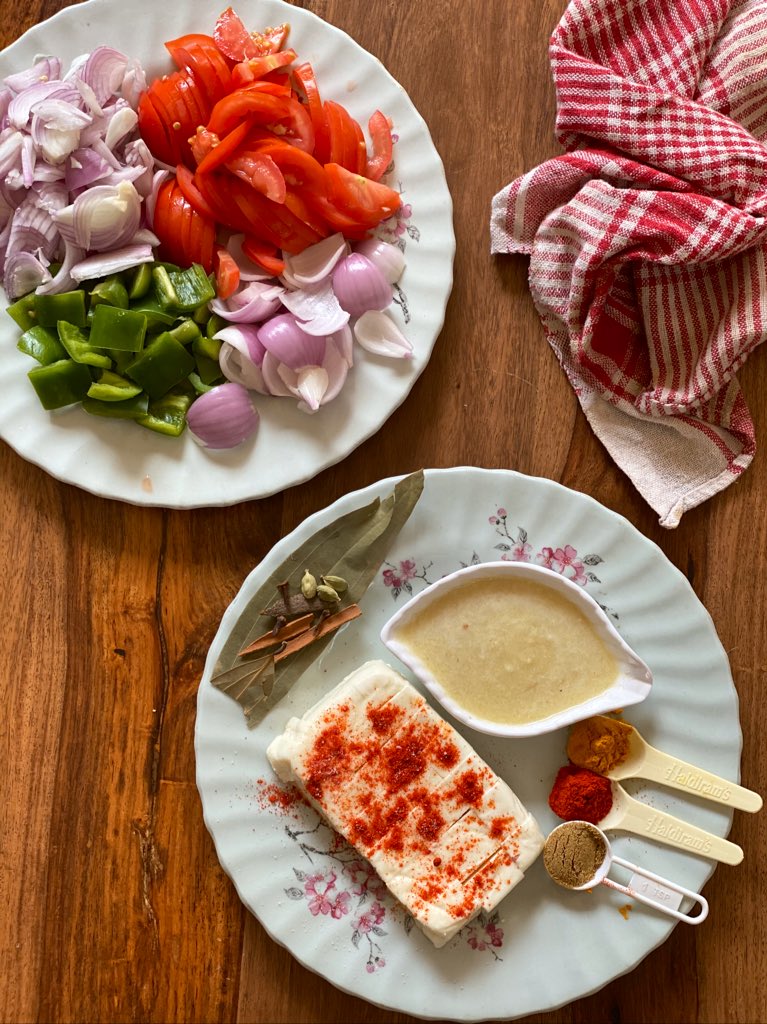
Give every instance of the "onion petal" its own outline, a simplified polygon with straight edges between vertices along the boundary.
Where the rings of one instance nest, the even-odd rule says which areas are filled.
[[[290,313],[275,316],[259,328],[258,339],[265,349],[273,355],[282,363],[296,371],[306,366],[321,365],[325,355],[326,339],[308,334]]]
[[[321,336],[326,336],[340,330],[349,320],[349,313],[342,309],[335,295],[330,281],[327,279],[318,286],[306,290],[286,291],[282,298],[283,305],[301,321],[301,326],[306,333]]]
[[[289,256],[286,260],[286,267],[293,281],[300,287],[308,287],[322,282],[329,276],[340,259],[349,253],[350,247],[341,233],[336,233],[305,249],[299,255]]]
[[[85,259],[73,266],[70,272],[72,279],[78,283],[86,280],[118,273],[144,263],[149,263],[153,261],[154,257],[151,245],[144,244],[126,246],[106,252],[100,252]]]
[[[368,311],[357,320],[354,326],[354,336],[363,349],[373,354],[408,359],[412,358],[413,346],[401,332],[394,322],[386,313],[379,311]]]

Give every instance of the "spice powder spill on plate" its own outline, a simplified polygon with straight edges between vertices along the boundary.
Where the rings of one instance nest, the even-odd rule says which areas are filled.
[[[300,718],[290,719],[283,734],[270,744],[267,755],[281,781],[294,783],[325,819],[371,863],[394,896],[401,901],[433,944],[441,947],[482,910],[490,911],[524,878],[524,872],[542,850],[543,837],[535,820],[506,785],[453,728],[441,719],[411,685],[383,662],[373,660],[358,668]]]

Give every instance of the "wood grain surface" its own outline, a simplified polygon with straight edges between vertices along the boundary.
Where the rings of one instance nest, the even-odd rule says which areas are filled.
[[[684,572],[711,614],[730,658],[740,700],[744,740],[742,782],[767,791],[765,577],[767,570],[767,365],[764,351],[752,357],[740,375],[762,447],[752,467],[734,486],[666,533],[591,433],[538,323],[526,286],[526,260],[490,258],[488,225],[490,196],[514,176],[557,151],[553,136],[554,102],[545,47],[565,0],[309,0],[305,6],[346,31],[387,65],[425,117],[444,162],[455,205],[455,281],[444,330],[428,367],[404,404],[381,431],[335,468],[281,495],[229,509],[174,511],[144,509],[99,499],[52,479],[0,444],[0,537],[4,628],[0,637],[2,848],[0,852],[0,1019],[10,1022],[406,1022],[411,1020],[348,997],[297,964],[241,905],[203,824],[194,778],[193,736],[196,692],[208,645],[245,576],[281,535],[344,493],[385,476],[426,466],[508,467],[573,485],[626,516]],[[739,814],[730,837],[747,851],[742,867],[718,869],[705,889],[712,915],[701,929],[680,927],[635,970],[577,1004],[527,1020],[561,1024],[584,1022],[767,1022],[767,956],[763,885],[767,816]],[[2,45],[65,5],[63,0],[0,0]]]

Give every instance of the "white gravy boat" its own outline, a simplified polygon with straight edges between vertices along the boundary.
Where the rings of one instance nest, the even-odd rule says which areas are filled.
[[[652,683],[652,673],[648,667],[623,640],[597,602],[579,586],[554,571],[539,566],[523,563],[500,561],[469,566],[446,576],[412,598],[388,621],[381,632],[382,641],[423,683],[445,709],[458,720],[477,731],[503,737],[529,737],[556,730],[588,717],[639,703],[648,696]],[[403,628],[434,601],[453,589],[498,576],[524,579],[551,589],[576,606],[585,617],[617,662],[619,672],[614,682],[600,694],[539,720],[518,724],[507,724],[479,718],[468,711],[445,691],[440,683],[400,636]]]

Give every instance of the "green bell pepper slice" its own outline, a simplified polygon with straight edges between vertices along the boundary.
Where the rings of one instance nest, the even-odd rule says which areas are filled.
[[[132,303],[129,308],[133,311],[141,313],[146,317],[148,330],[152,330],[157,327],[168,327],[172,326],[175,320],[175,316],[162,308],[157,298],[149,296]]]
[[[92,383],[88,391],[88,397],[108,402],[120,402],[135,397],[140,394],[142,390],[140,386],[109,370],[104,370],[99,375],[96,381]]]
[[[38,320],[35,308],[36,302],[36,297],[34,293],[30,293],[7,307],[6,311],[22,330],[26,331],[38,324]]]
[[[189,373],[195,369],[195,360],[185,347],[168,332],[163,332],[149,342],[144,349],[126,369],[127,375],[142,387],[153,401],[159,399],[177,384],[188,377]]]
[[[36,295],[34,307],[37,323],[47,327],[56,327],[59,321],[63,321],[81,328],[85,327],[87,322],[86,307],[86,299],[84,290],[79,289],[74,291],[48,295]]]
[[[91,308],[102,304],[123,309],[128,309],[129,299],[128,291],[119,275],[113,275],[95,284],[90,293],[90,302]]]
[[[180,436],[186,426],[186,413],[195,396],[188,394],[170,393],[158,400],[150,403],[147,415],[137,419],[138,423],[150,429],[168,436],[176,437]]]
[[[32,327],[23,333],[17,342],[17,349],[37,360],[40,364],[45,365],[67,358],[67,352],[54,332],[40,325]]]
[[[221,330],[229,326],[228,322],[217,314],[212,314],[207,322],[205,336],[211,339]]]
[[[129,277],[128,292],[129,300],[132,301],[143,298],[148,294],[152,285],[152,263],[144,263],[134,269]]]
[[[144,313],[131,309],[102,304],[95,307],[90,335],[90,345],[94,348],[138,352],[143,349],[147,328],[147,318]]]
[[[163,266],[154,266],[153,277],[156,293],[162,307],[193,314],[201,305],[205,305],[215,297],[215,290],[202,266],[195,264],[185,270],[169,270]]]
[[[169,332],[176,340],[186,345],[202,337],[199,326],[191,319],[184,319],[178,324],[169,331]]]
[[[87,366],[69,359],[63,359],[30,370],[28,376],[44,409],[51,410],[63,407],[82,401],[86,396],[91,383],[91,376]]]
[[[118,402],[103,401],[85,396],[82,403],[84,409],[88,414],[109,418],[137,420],[147,415],[148,407],[148,396],[142,392],[134,397]]]
[[[79,327],[64,321],[58,321],[57,326],[59,339],[69,355],[75,362],[110,370],[113,362],[105,352],[97,351],[91,346],[89,340]]]

